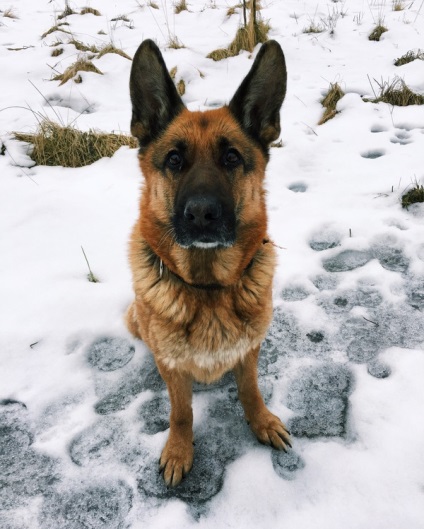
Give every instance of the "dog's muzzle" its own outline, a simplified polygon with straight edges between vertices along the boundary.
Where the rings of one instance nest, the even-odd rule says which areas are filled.
[[[186,248],[193,247],[208,249],[222,246],[227,247],[232,246],[235,242],[235,215],[225,202],[218,197],[211,195],[202,194],[188,197],[183,204],[176,208],[176,212],[173,219],[176,241],[181,246]]]

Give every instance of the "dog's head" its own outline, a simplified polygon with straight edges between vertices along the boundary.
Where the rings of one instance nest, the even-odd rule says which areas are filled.
[[[130,81],[132,108],[131,133],[138,138],[140,146],[140,164],[145,179],[142,197],[140,225],[142,234],[154,251],[160,255],[166,263],[180,271],[188,251],[192,260],[206,258],[210,263],[216,253],[226,251],[237,263],[236,268],[249,262],[266,233],[267,221],[264,198],[263,181],[270,143],[279,137],[280,129],[279,111],[286,92],[286,70],[283,52],[277,42],[269,41],[262,46],[248,74],[227,107],[201,112],[189,112],[185,107],[168,72],[158,47],[149,39],[141,44],[134,57]]]

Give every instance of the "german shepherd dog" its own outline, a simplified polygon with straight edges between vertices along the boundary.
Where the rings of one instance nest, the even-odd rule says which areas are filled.
[[[152,351],[159,371],[167,386],[171,405],[169,436],[160,457],[160,468],[167,486],[176,486],[193,465],[193,443],[192,382],[212,383],[230,370],[234,372],[246,419],[260,442],[285,450],[290,444],[289,433],[280,419],[268,410],[258,389],[257,364],[260,346],[272,318],[272,283],[275,264],[275,250],[267,238],[267,216],[263,183],[270,145],[280,134],[280,110],[286,91],[286,69],[284,55],[278,43],[270,40],[262,46],[250,71],[227,106],[213,110],[191,112],[186,109],[169,74],[159,49],[151,40],[145,40],[135,53],[130,79],[132,109],[131,132],[140,141],[139,162],[144,178],[140,203],[140,216],[133,229],[130,244],[130,259],[135,297],[126,314],[126,322],[131,333],[145,342]]]

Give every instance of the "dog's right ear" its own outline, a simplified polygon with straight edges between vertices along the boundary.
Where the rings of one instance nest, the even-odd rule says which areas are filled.
[[[145,147],[165,130],[168,125],[185,107],[168,72],[160,50],[152,40],[144,40],[136,52],[133,61],[130,78],[130,93],[132,105],[131,134],[138,138],[141,148]]]

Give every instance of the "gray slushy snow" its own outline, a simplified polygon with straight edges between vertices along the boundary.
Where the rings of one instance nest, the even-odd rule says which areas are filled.
[[[177,489],[167,489],[157,465],[168,434],[170,406],[166,387],[146,346],[129,335],[122,318],[133,297],[128,260],[128,237],[137,215],[141,180],[136,149],[121,148],[113,157],[79,169],[34,166],[27,145],[12,138],[10,131],[34,131],[40,114],[78,127],[128,132],[131,113],[128,84],[131,61],[112,53],[94,60],[104,75],[82,72],[82,83],[49,81],[52,70],[61,72],[75,61],[75,49],[62,31],[40,38],[58,17],[65,2],[15,1],[16,20],[2,15],[12,2],[0,2],[0,65],[3,73],[0,111],[0,529],[191,529],[291,527],[297,529],[423,529],[424,431],[421,417],[424,406],[424,204],[401,208],[400,196],[416,182],[423,184],[424,106],[398,107],[363,102],[362,96],[373,97],[370,80],[400,75],[414,91],[422,93],[422,60],[397,68],[392,61],[408,50],[422,48],[424,13],[416,1],[400,13],[393,11],[391,2],[359,6],[321,0],[263,2],[261,16],[271,24],[270,36],[283,45],[288,69],[288,92],[281,114],[283,149],[271,148],[266,180],[270,237],[278,247],[273,320],[261,347],[258,368],[260,389],[269,408],[283,420],[291,432],[294,447],[285,454],[260,445],[247,425],[231,372],[212,385],[193,385],[194,437],[194,467]],[[228,102],[251,65],[257,50],[217,62],[205,58],[211,50],[227,46],[242,21],[242,9],[227,17],[228,2],[188,1],[189,10],[175,15],[173,2],[158,2],[159,9],[131,0],[98,2],[102,16],[77,14],[86,2],[75,0],[69,4],[77,13],[66,17],[70,30],[87,44],[106,45],[111,39],[132,57],[143,37],[158,42],[169,70],[177,65],[176,81],[185,80],[184,101],[190,110],[213,108]],[[318,127],[322,96],[336,79],[347,94],[339,101],[335,118]],[[333,35],[328,30],[312,35],[302,31],[312,21],[328,20],[331,13],[340,13]],[[381,15],[389,29],[377,44],[366,37]],[[101,284],[88,283],[82,245]],[[177,50],[167,48],[169,26],[186,47]],[[54,60],[51,53],[60,38],[64,53]],[[127,13],[131,21],[109,21],[121,13]]]

